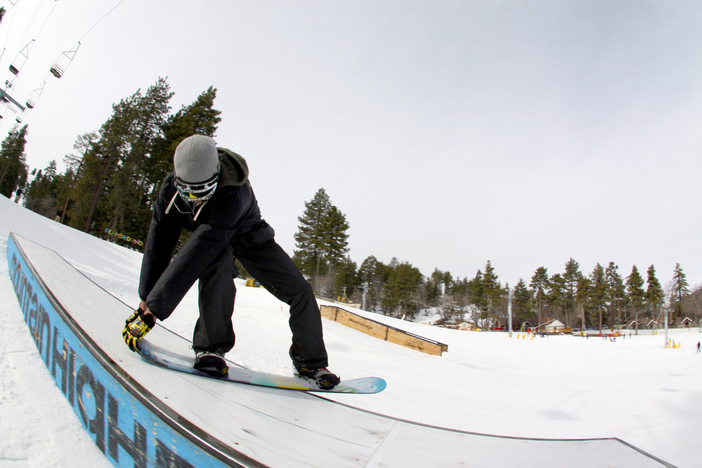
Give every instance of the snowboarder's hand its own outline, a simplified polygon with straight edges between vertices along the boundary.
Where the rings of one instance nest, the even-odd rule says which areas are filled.
[[[155,319],[146,306],[143,300],[139,308],[127,319],[122,333],[125,343],[129,346],[132,351],[138,351],[138,342],[152,329],[155,324]]]

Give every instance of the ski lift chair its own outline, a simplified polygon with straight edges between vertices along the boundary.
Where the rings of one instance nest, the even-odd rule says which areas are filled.
[[[75,47],[71,50],[62,52],[54,65],[50,68],[50,72],[57,78],[61,78],[70,64],[74,58],[77,51],[81,44],[78,42]]]
[[[31,47],[35,41],[35,39],[32,39],[18,54],[15,59],[9,67],[10,72],[15,75],[18,75],[20,71],[28,59],[29,52]]]
[[[42,86],[42,87],[34,90],[26,102],[26,106],[30,109],[33,109],[41,95],[46,84],[45,80]]]

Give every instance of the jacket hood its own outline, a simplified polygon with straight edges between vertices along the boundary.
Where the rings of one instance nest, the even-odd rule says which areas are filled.
[[[248,179],[249,173],[248,165],[243,157],[229,149],[218,147],[217,149],[221,165],[218,186],[240,186],[245,184]]]

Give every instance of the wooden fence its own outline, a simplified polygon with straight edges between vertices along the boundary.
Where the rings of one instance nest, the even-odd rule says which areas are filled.
[[[447,351],[448,345],[390,326],[381,323],[361,316],[337,307],[323,305],[320,307],[322,316],[328,319],[339,323],[377,338],[423,352],[428,354],[441,356],[444,351]]]

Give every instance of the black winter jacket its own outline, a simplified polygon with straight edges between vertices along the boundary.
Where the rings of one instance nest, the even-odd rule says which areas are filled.
[[[255,231],[258,241],[273,239],[274,232],[261,217],[259,208],[248,178],[248,168],[243,157],[227,149],[218,148],[220,159],[220,176],[218,186],[212,198],[200,206],[185,202],[177,193],[174,174],[170,174],[164,180],[154,207],[152,220],[144,251],[139,288],[140,298],[146,301],[148,307],[159,319],[164,320],[170,315],[191,287],[223,249],[240,241]],[[176,256],[172,258],[182,229],[193,233]]]

